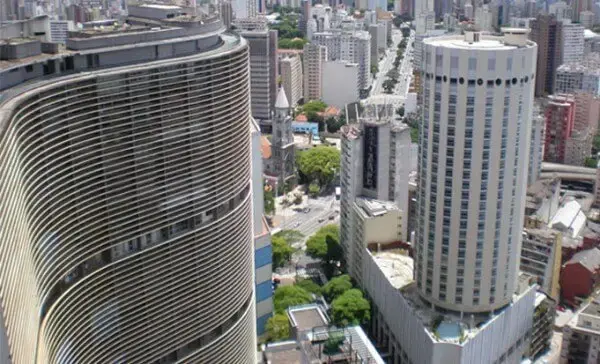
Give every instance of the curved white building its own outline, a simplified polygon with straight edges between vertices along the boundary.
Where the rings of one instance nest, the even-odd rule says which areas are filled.
[[[130,26],[81,30],[67,41],[67,49],[54,54],[35,52],[19,59],[21,41],[12,43],[17,58],[0,60],[0,307],[12,363],[249,363],[256,360],[250,170],[250,117],[247,42],[225,32],[218,17],[204,17],[201,22],[189,17],[173,17],[166,21],[133,19]],[[32,40],[22,52],[35,51],[36,43]],[[144,6],[144,11],[164,11],[164,7]]]
[[[484,36],[477,32],[466,32],[466,36],[451,36],[424,39],[423,92],[424,103],[422,128],[420,133],[417,248],[415,274],[421,297],[436,307],[461,312],[484,312],[496,310],[509,303],[515,291],[523,222],[535,72],[537,45],[527,39],[527,31],[522,29],[505,29],[502,37]]]

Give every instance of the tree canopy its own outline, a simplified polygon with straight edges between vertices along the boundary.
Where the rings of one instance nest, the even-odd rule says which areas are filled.
[[[330,236],[339,242],[339,226],[334,224],[330,224],[322,227],[313,235],[307,240],[306,245],[306,253],[312,257],[327,262],[335,249],[332,245],[328,246],[326,238]]]
[[[323,288],[323,293],[326,299],[331,302],[332,301],[347,291],[353,288],[353,286],[349,275],[345,274],[331,279]]]
[[[267,184],[265,184],[263,193],[264,211],[267,215],[272,215],[275,211],[275,207],[274,192],[271,187]]]
[[[323,146],[319,146],[297,153],[297,165],[298,169],[308,180],[309,183],[318,183],[321,187],[326,186],[333,181],[335,174],[339,172],[340,168],[340,151],[335,147]]]
[[[267,336],[268,341],[278,341],[283,340],[289,338],[290,334],[290,327],[287,315],[285,314],[276,314],[267,320],[266,326],[266,330]]]
[[[304,238],[304,234],[297,230],[285,229],[287,230],[282,230],[273,235],[285,239],[288,244],[293,244],[299,242]]]
[[[304,289],[308,292],[313,294],[320,295],[322,292],[322,287],[320,286],[311,279],[310,278],[306,278],[304,279],[297,279],[295,285],[300,287]]]
[[[284,313],[287,308],[293,306],[306,304],[311,302],[311,298],[310,294],[306,290],[299,286],[293,285],[291,286],[281,286],[276,289],[274,295],[273,299],[274,303],[274,308],[276,313]]]
[[[315,112],[320,112],[324,111],[327,107],[326,103],[320,100],[311,100],[303,105],[302,108],[302,112],[306,113]]]
[[[351,325],[358,325],[366,323],[370,320],[370,304],[363,296],[362,292],[358,289],[349,289],[333,301],[331,307],[331,314],[333,323],[340,327]]]
[[[286,262],[290,260],[292,255],[294,251],[290,244],[284,237],[280,236],[274,235],[271,240],[272,248],[272,263],[274,267],[282,267]]]
[[[299,49],[297,50],[303,49],[304,45],[308,42],[306,39],[300,38],[288,39],[290,38],[280,38],[278,41],[278,48],[283,49]]]

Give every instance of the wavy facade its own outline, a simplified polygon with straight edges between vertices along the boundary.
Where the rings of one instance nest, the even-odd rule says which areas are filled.
[[[246,41],[224,33],[204,51],[206,39],[201,36],[193,41],[198,48],[184,56],[159,59],[159,46],[147,48],[156,50],[155,60],[60,75],[51,81],[42,80],[9,89],[0,101],[0,301],[13,363],[249,363],[254,361],[255,341],[250,169],[248,54]],[[173,39],[172,50],[181,39]]]

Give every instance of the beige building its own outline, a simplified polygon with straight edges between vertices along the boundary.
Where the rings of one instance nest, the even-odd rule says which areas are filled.
[[[574,125],[572,135],[565,141],[565,156],[564,163],[572,165],[585,165],[585,159],[591,155],[592,149],[593,139],[598,127],[598,122],[600,115],[600,98],[596,97],[589,93],[582,92],[578,92],[573,95],[575,100],[574,121]]]
[[[281,74],[281,82],[290,106],[291,108],[295,107],[303,96],[303,76],[302,63],[299,56],[287,57],[281,60],[280,64]]]
[[[327,59],[327,49],[325,46],[321,46],[309,43],[304,46],[304,70],[303,74],[304,84],[304,103],[313,100],[320,100],[322,97],[322,85],[323,68],[324,64]]]
[[[597,296],[593,301],[582,307],[573,317],[563,329],[563,339],[560,360],[560,364],[573,363],[581,363],[586,364],[597,363],[600,357],[600,350],[597,349],[600,347],[600,300]]]

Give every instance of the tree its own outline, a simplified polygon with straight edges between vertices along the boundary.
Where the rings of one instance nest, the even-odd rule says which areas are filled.
[[[339,172],[340,166],[340,152],[336,147],[324,146],[319,146],[297,153],[297,166],[301,173],[307,178],[309,183],[316,183],[322,187],[326,186],[333,181],[335,174]]]
[[[374,76],[379,72],[378,65],[376,64],[371,64],[371,70],[370,70],[372,75]]]
[[[267,184],[264,184],[263,203],[264,201],[264,212],[268,215],[272,215],[275,211],[275,203],[274,194],[271,186]]]
[[[370,319],[370,304],[363,296],[362,292],[358,289],[350,289],[334,300],[331,306],[331,314],[333,323],[340,327],[351,325],[359,325],[367,323]]]
[[[398,107],[400,108],[396,109],[396,114],[400,116],[401,117],[403,117],[405,113],[405,108],[403,107]]]
[[[396,83],[395,81],[391,79],[388,79],[383,82],[382,87],[384,88],[384,92],[389,94],[393,93]]]
[[[286,229],[287,230],[282,230],[273,235],[276,237],[280,237],[284,239],[288,244],[292,245],[299,242],[303,240],[304,236],[300,231],[296,230]]]
[[[285,49],[299,49],[297,50],[303,49],[304,45],[308,42],[306,39],[300,38],[288,39],[290,38],[280,38],[278,41],[278,48]]]
[[[410,28],[408,27],[402,27],[401,30],[403,38],[408,38],[410,35]]]
[[[394,68],[393,68],[385,75],[390,79],[396,80],[398,79],[400,75],[398,70]]]
[[[276,314],[267,320],[266,326],[266,330],[268,341],[278,341],[283,340],[289,338],[290,334],[290,327],[287,315],[285,314]]]
[[[335,239],[339,240],[339,229],[338,225],[331,224],[322,227],[313,235],[307,240],[306,245],[306,253],[312,257],[321,260],[326,263],[328,262],[330,257],[335,253],[328,251],[334,247],[330,244],[328,247],[327,236],[330,236]]]
[[[591,168],[597,168],[598,162],[595,158],[591,157],[586,157],[584,163],[585,166]]]
[[[327,107],[327,104],[322,101],[318,100],[311,100],[303,105],[302,108],[302,112],[306,113],[313,112],[315,113],[324,111]]]
[[[272,264],[276,267],[282,267],[286,262],[290,260],[294,250],[290,244],[283,237],[274,235],[271,240],[272,248]]]
[[[334,133],[338,131],[345,124],[338,119],[339,118],[333,117],[329,117],[325,122],[327,126],[327,130],[331,133]]]
[[[300,279],[296,281],[295,285],[300,287],[307,291],[308,292],[313,294],[320,295],[322,292],[322,287],[316,283],[311,279],[307,278],[305,279]]]
[[[600,134],[597,134],[594,136],[592,149],[593,153],[597,153],[600,152]]]
[[[340,296],[347,291],[353,288],[353,286],[349,275],[345,274],[331,279],[323,288],[323,293],[326,299],[330,302]]]
[[[284,313],[286,309],[293,306],[306,304],[311,302],[311,298],[310,293],[301,287],[294,285],[290,286],[281,286],[276,289],[273,299],[275,311],[277,313]]]
[[[312,183],[311,183],[308,188],[309,195],[312,197],[317,197],[320,192],[320,188],[318,184]]]
[[[323,353],[327,355],[333,355],[339,353],[341,348],[340,348],[344,341],[345,337],[343,333],[339,331],[330,333],[328,338],[325,342],[323,346]]]

